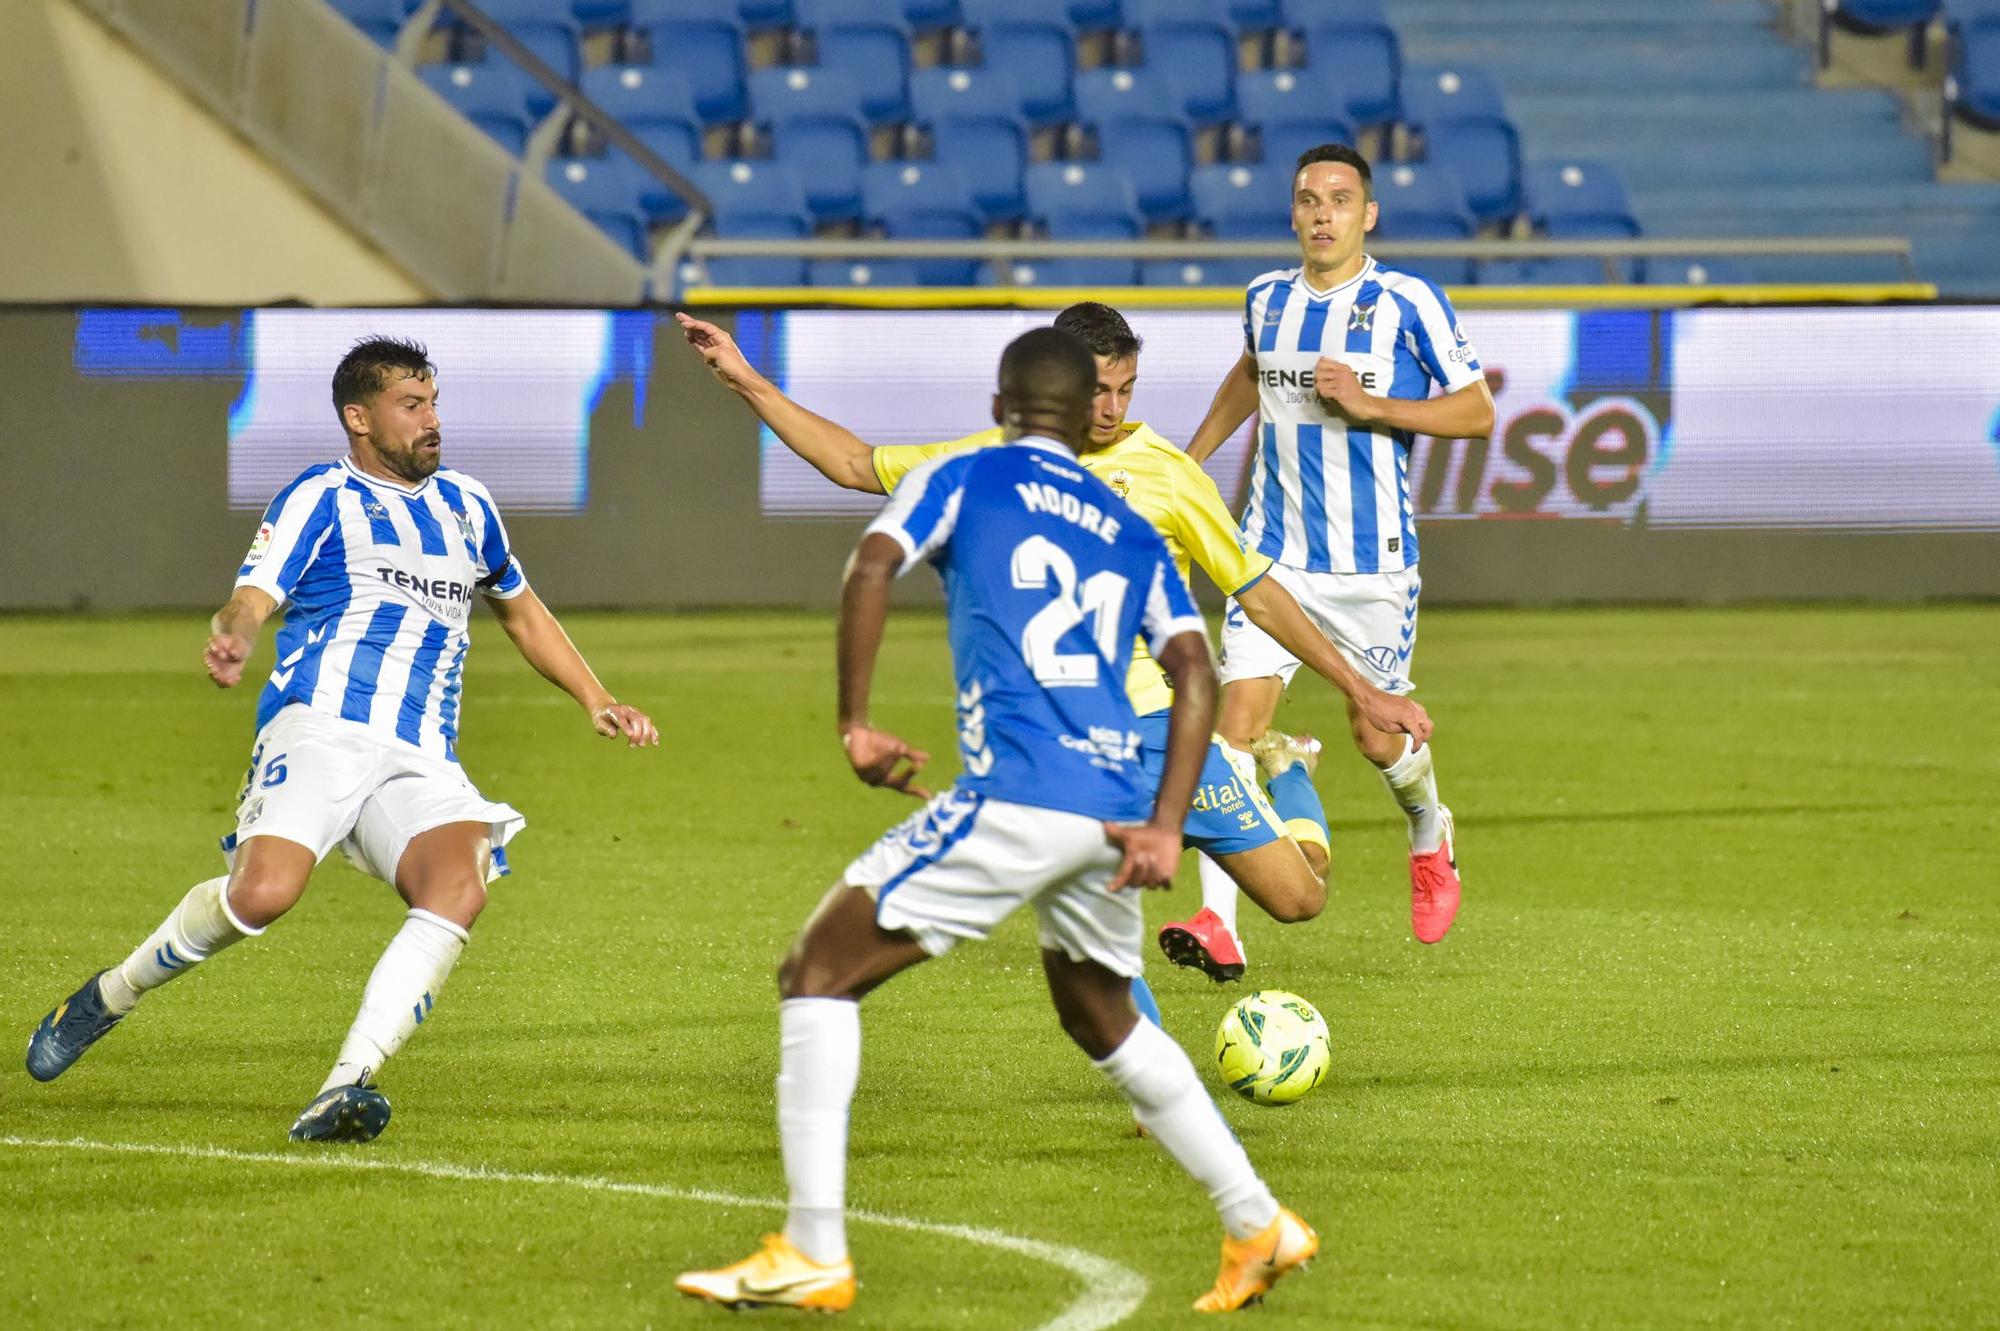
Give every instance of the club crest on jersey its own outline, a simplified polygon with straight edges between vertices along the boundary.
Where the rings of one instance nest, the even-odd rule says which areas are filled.
[[[1376,311],[1376,305],[1372,302],[1365,305],[1358,304],[1352,308],[1348,328],[1353,331],[1372,331],[1372,320]]]
[[[457,526],[468,545],[476,544],[472,525],[469,515],[464,512],[454,511],[453,515]]]
[[[1132,482],[1132,477],[1127,469],[1119,468],[1111,472],[1105,479],[1106,483],[1111,490],[1121,498],[1128,498]]]
[[[390,516],[389,511],[377,500],[371,497],[365,501],[363,506],[365,515],[372,520],[387,520]]]

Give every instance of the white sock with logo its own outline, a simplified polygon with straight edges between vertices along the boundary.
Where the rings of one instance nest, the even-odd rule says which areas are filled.
[[[1230,1130],[1182,1048],[1160,1028],[1141,1020],[1123,1043],[1106,1058],[1095,1063],[1130,1100],[1138,1121],[1181,1167],[1207,1190],[1231,1236],[1242,1241],[1261,1233],[1277,1218],[1278,1206],[1273,1195],[1255,1171],[1239,1141]]]
[[[859,1003],[845,999],[796,997],[780,1003],[781,1063],[776,1085],[779,1130],[790,1199],[785,1239],[813,1262],[831,1265],[848,1257],[844,1220],[844,1189],[850,1107],[858,1079],[860,1059]]]
[[[1444,834],[1430,744],[1415,747],[1414,741],[1406,736],[1404,752],[1397,762],[1382,771],[1383,778],[1392,796],[1403,810],[1409,822],[1409,837],[1412,853],[1427,854],[1440,849]]]
[[[116,1015],[131,1011],[142,994],[168,982],[239,939],[264,932],[241,925],[229,909],[226,896],[227,877],[208,879],[192,888],[156,930],[125,961],[103,974],[98,987],[107,1008]]]
[[[1210,856],[1199,852],[1196,858],[1203,906],[1215,913],[1237,940],[1238,948],[1242,949],[1243,942],[1237,923],[1240,890],[1234,878]]]
[[[470,936],[464,928],[432,912],[414,908],[377,963],[366,986],[360,1008],[320,1093],[337,1086],[358,1084],[371,1079],[389,1057],[393,1056],[428,1017],[436,998]]]

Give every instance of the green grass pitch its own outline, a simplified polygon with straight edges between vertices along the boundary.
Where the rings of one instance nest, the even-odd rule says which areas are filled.
[[[1333,821],[1337,888],[1324,917],[1284,929],[1246,913],[1253,985],[1296,989],[1324,1009],[1336,1037],[1331,1080],[1294,1108],[1223,1107],[1277,1193],[1319,1226],[1325,1254],[1256,1313],[1260,1327],[1995,1326],[2000,1315],[2000,877],[1994,866],[2000,735],[1995,611],[1967,608],[1431,612],[1417,660],[1469,888],[1456,930],[1434,949],[1410,939],[1401,822],[1367,767],[1336,742],[1318,778]],[[823,615],[573,616],[571,628],[610,685],[660,719],[665,747],[638,755],[604,742],[484,624],[467,691],[466,769],[531,822],[434,1016],[384,1075],[396,1120],[369,1148],[294,1147],[284,1130],[321,1079],[400,909],[391,892],[331,859],[290,919],[161,991],[58,1083],[33,1084],[13,1053],[0,1078],[0,1326],[735,1326],[670,1289],[677,1270],[741,1257],[780,1212],[683,1194],[782,1195],[772,1111],[775,959],[843,863],[911,806],[849,777],[832,733],[831,625]],[[1148,1283],[1127,1326],[1193,1326],[1187,1304],[1212,1279],[1218,1229],[1206,1199],[1132,1129],[1122,1102],[1058,1032],[1042,988],[1029,920],[1012,920],[993,941],[920,968],[867,1001],[850,1174],[852,1204],[883,1215],[993,1230],[1108,1258]],[[253,689],[218,694],[200,676],[201,617],[0,619],[0,1026],[17,1040],[82,977],[124,956],[192,882],[211,875],[250,739]],[[1078,1277],[1037,1258],[941,1233],[855,1223],[859,1327],[1039,1327],[1090,1294]],[[942,621],[919,613],[892,621],[875,716],[941,755],[953,746]],[[1168,1022],[1202,1067],[1230,990],[1161,966],[1151,970]],[[1305,680],[1280,723],[1339,738],[1332,692]],[[402,1172],[435,1165],[542,1175],[540,1182]],[[1193,909],[1193,872],[1148,917]],[[27,1144],[68,1141],[161,1147],[154,1155]],[[590,1190],[576,1178],[648,1185],[655,1191]],[[286,1167],[329,1158],[391,1169]]]

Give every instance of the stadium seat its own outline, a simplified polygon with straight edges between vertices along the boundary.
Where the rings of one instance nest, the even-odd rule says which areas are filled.
[[[1356,142],[1356,128],[1337,112],[1328,93],[1308,71],[1274,70],[1246,72],[1238,76],[1236,90],[1238,123],[1255,132],[1259,150],[1255,160],[1276,164],[1292,164],[1306,150],[1332,141],[1353,146]]]
[[[818,64],[848,72],[862,92],[862,111],[871,125],[894,124],[907,119],[909,111],[908,89],[912,60],[909,29],[898,6],[878,0],[793,0],[794,23],[811,35]]]
[[[1046,162],[1029,167],[1027,182],[1028,213],[1051,239],[1076,241],[1097,240],[1137,240],[1144,229],[1130,179],[1116,166],[1070,162]],[[1058,286],[1133,285],[1137,280],[1136,262],[1131,258],[1085,257],[1040,259],[1017,265],[1016,281]]]
[[[584,96],[629,129],[674,126],[693,150],[686,160],[693,161],[699,156],[701,118],[696,109],[692,88],[680,72],[657,66],[612,64],[586,70],[580,87]]]
[[[951,27],[959,21],[959,12],[957,0],[903,0],[902,7],[903,17],[913,32],[927,32]]]
[[[948,118],[931,124],[934,160],[957,170],[972,192],[974,204],[986,226],[1019,221],[1025,210],[1023,181],[1028,161],[1029,146],[1025,129],[1018,120],[971,118]]]
[[[1597,285],[1607,281],[1606,271],[1601,261],[1579,257],[1500,260],[1481,260],[1476,265],[1476,282],[1481,285]]]
[[[1229,119],[1234,110],[1234,79],[1237,66],[1235,39],[1227,29],[1212,21],[1151,22],[1138,27],[1145,67],[1161,72],[1174,90],[1178,110],[1194,124],[1211,124]]]
[[[1150,286],[1189,287],[1242,287],[1264,273],[1289,266],[1285,261],[1252,259],[1206,260],[1190,258],[1142,261],[1139,274],[1142,284]]]
[[[942,163],[876,162],[863,169],[864,214],[890,238],[967,240],[980,238],[984,232],[968,186],[955,169]],[[977,259],[927,259],[915,261],[920,282],[929,285],[971,285],[981,264]]]
[[[1458,176],[1474,213],[1481,222],[1502,222],[1520,211],[1520,137],[1505,112],[1497,82],[1487,71],[1471,66],[1413,66],[1406,71],[1401,90],[1404,121],[1425,136],[1425,159],[1447,166]]]
[[[906,287],[920,285],[918,271],[913,261],[898,259],[824,259],[810,262],[806,279],[810,285],[829,287]]]
[[[1819,21],[1819,61],[1822,69],[1830,65],[1832,34],[1835,28],[1870,36],[1879,36],[1907,29],[1909,40],[1908,64],[1913,68],[1922,67],[1925,57],[1928,24],[1937,17],[1943,7],[1940,0],[1822,0]]]
[[[664,19],[642,27],[652,65],[681,73],[692,89],[696,110],[706,125],[742,120],[747,104],[745,61],[741,28],[734,22],[718,18],[698,19]],[[635,17],[646,0],[635,0]]]
[[[674,121],[660,121],[627,126],[637,140],[683,176],[688,176],[701,162],[699,131],[687,123]],[[658,206],[648,209],[654,220],[677,220],[686,211],[677,194],[672,200],[663,200]]]
[[[507,32],[566,83],[577,84],[581,73],[581,37],[579,28],[565,12],[556,18],[500,19]],[[513,63],[469,29],[464,29],[452,40],[454,54],[462,60],[490,63],[502,61]],[[557,102],[556,94],[531,79],[533,90],[529,109],[538,118],[546,114]]]
[[[1526,215],[1537,229],[1546,231],[1578,221],[1600,221],[1625,226],[1627,235],[1638,235],[1640,230],[1622,180],[1608,162],[1574,159],[1529,165],[1524,175],[1523,195]]]
[[[807,283],[806,261],[799,256],[736,256],[709,258],[703,263],[711,283],[718,286],[798,286]],[[751,209],[741,211],[718,206],[711,223],[716,238],[751,240],[801,240],[811,232],[804,216]]]
[[[631,23],[632,0],[569,0],[568,9],[579,25],[587,29],[596,28],[619,28]]]
[[[1234,25],[1241,31],[1267,31],[1280,27],[1283,21],[1279,0],[1229,0],[1227,10]]]
[[[1301,33],[1304,43],[1304,63],[1328,85],[1341,91],[1348,119],[1365,128],[1385,125],[1401,118],[1402,51],[1396,34],[1383,17],[1379,0],[1315,0],[1310,4],[1284,0],[1280,6],[1287,28]]]
[[[1432,163],[1390,165],[1373,175],[1374,194],[1380,209],[1375,237],[1384,240],[1452,240],[1472,238],[1476,224],[1460,182],[1449,168]],[[1390,266],[1414,272],[1443,284],[1472,282],[1473,266],[1469,259],[1385,260]]]
[[[650,253],[646,235],[645,200],[659,185],[638,165],[622,155],[611,153],[601,158],[551,160],[544,175],[550,186],[593,222],[643,262],[649,261]]]
[[[868,158],[867,132],[862,122],[862,93],[856,82],[840,67],[768,68],[752,74],[748,90],[752,118],[771,135],[773,158],[804,182],[807,206],[818,223],[856,222],[860,215],[860,170]]]
[[[1288,166],[1217,165],[1198,167],[1190,174],[1190,190],[1194,215],[1218,239],[1247,240],[1279,239],[1291,236],[1289,198],[1292,173]]]
[[[1951,64],[1943,88],[1943,150],[1947,160],[1953,154],[1952,131],[1954,121],[1961,120],[1990,132],[2000,131],[2000,4],[1995,4],[1992,13],[1962,11],[1954,16]]]
[[[533,79],[510,62],[496,60],[472,64],[452,63],[423,66],[417,71],[424,83],[515,156],[520,155],[534,119],[529,109]]]
[[[1077,59],[1074,34],[1061,0],[959,0],[961,22],[977,35],[984,67],[1010,74],[1022,94],[1024,112],[1033,128],[1050,126],[1072,119],[1071,82]]]
[[[1663,259],[1655,257],[1648,260],[1646,266],[1646,279],[1650,284],[1673,285],[1723,285],[1748,283],[1751,276],[1740,260],[1724,258]]]
[[[1171,105],[1172,96],[1163,75],[1150,68],[1132,69],[1094,69],[1078,75],[1075,94],[1078,120],[1095,128],[1100,162],[1122,169],[1132,180],[1142,212],[1153,223],[1184,221],[1190,208],[1186,180],[1194,159],[1189,131]]]
[[[1027,164],[1028,141],[1019,92],[1011,77],[996,70],[930,68],[917,70],[911,81],[912,118],[930,129],[936,159],[957,167],[972,190],[976,204],[988,224],[1016,220],[1023,212],[1022,178]]]
[[[789,27],[794,21],[794,0],[736,0],[736,12],[747,30],[758,30]]]

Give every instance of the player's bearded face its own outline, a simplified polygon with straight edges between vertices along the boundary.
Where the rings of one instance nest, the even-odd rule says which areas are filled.
[[[441,423],[437,408],[437,387],[429,376],[415,376],[392,381],[368,404],[369,439],[386,469],[412,484],[424,480],[436,472],[441,464]]]
[[[1376,222],[1376,206],[1367,196],[1357,171],[1346,163],[1326,162],[1309,164],[1295,178],[1292,205],[1292,227],[1299,240],[1303,256],[1312,267],[1332,268],[1347,262],[1360,252],[1365,236]]]
[[[1089,439],[1094,447],[1104,447],[1116,443],[1120,439],[1137,378],[1136,356],[1115,359],[1096,355],[1097,381],[1089,418]]]

